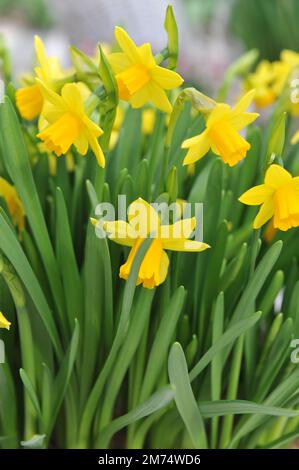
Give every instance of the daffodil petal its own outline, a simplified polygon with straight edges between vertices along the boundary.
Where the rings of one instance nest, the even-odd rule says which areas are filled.
[[[59,109],[61,112],[65,112],[66,108],[64,101],[61,96],[49,88],[45,86],[41,80],[37,78],[36,81],[40,87],[41,92],[45,100],[49,101],[51,104],[57,108],[57,112]]]
[[[168,90],[179,87],[183,82],[183,80],[181,76],[177,73],[168,69],[159,66],[155,66],[151,71],[151,75],[154,80],[158,85],[164,89]]]
[[[270,187],[276,189],[279,187],[289,183],[292,178],[291,174],[286,170],[282,167],[276,164],[272,164],[268,169],[265,176],[265,184]]]
[[[74,144],[78,151],[81,155],[86,155],[86,154],[88,150],[88,145],[89,143],[87,138],[84,132],[81,132],[78,136],[74,143]]]
[[[36,55],[39,63],[42,69],[44,74],[48,75],[50,74],[48,58],[45,51],[45,47],[43,42],[39,36],[35,35],[34,39]]]
[[[112,53],[108,55],[108,60],[112,69],[115,74],[122,72],[125,69],[131,66],[131,64],[127,57],[124,53],[120,52],[118,53]]]
[[[83,114],[84,112],[82,97],[81,96],[79,87],[74,83],[70,83],[64,85],[61,92],[61,95],[64,100],[68,105],[72,111],[78,112],[79,114]]]
[[[243,96],[234,107],[232,110],[232,113],[233,115],[243,113],[249,106],[253,100],[256,92],[254,91],[256,90],[252,89]]]
[[[128,218],[129,222],[139,237],[144,238],[150,233],[157,233],[159,229],[160,225],[160,221],[159,216],[155,209],[147,202],[140,197],[129,206],[128,211]]]
[[[192,233],[195,228],[196,224],[196,217],[191,218],[178,220],[178,221],[171,225],[161,225],[160,230],[160,235],[161,239],[174,239],[174,240],[183,238],[188,239]]]
[[[101,148],[99,144],[98,139],[91,134],[89,132],[88,137],[89,144],[95,156],[100,167],[104,168],[105,166],[105,157]]]
[[[219,121],[223,119],[227,119],[225,118],[229,116],[231,111],[230,106],[224,103],[219,103],[213,108],[207,120],[206,125],[206,126],[209,131],[209,128]]]
[[[188,165],[193,163],[204,157],[209,150],[211,146],[211,142],[208,136],[206,130],[200,134],[200,135],[187,140],[182,143],[182,148],[190,147],[183,161],[183,165]]]
[[[133,108],[140,108],[142,107],[151,99],[149,94],[148,91],[147,87],[143,87],[145,88],[142,88],[138,91],[130,98],[130,102]]]
[[[116,28],[115,26],[115,37],[120,47],[126,55],[129,60],[134,63],[136,63],[140,62],[140,55],[138,49],[138,48],[134,42],[123,28],[117,26]]]
[[[205,243],[192,240],[178,239],[170,239],[168,240],[162,240],[164,250],[165,249],[167,249],[173,251],[194,252],[198,252],[203,251],[211,247],[209,245]]]
[[[273,201],[271,198],[264,202],[259,211],[256,217],[255,217],[253,225],[254,229],[258,229],[259,228],[267,222],[274,214],[274,208]]]
[[[135,238],[131,227],[128,223],[122,220],[118,220],[116,221],[106,221],[102,224],[104,229],[108,234],[108,238],[121,245],[128,246],[132,246],[136,240],[136,236]]]
[[[138,47],[142,63],[149,69],[156,66],[156,63],[154,57],[152,53],[151,45],[149,43],[145,43]]]
[[[172,110],[172,107],[170,103],[166,93],[162,88],[152,81],[148,83],[145,87],[148,91],[150,97],[150,101],[159,109],[164,112],[169,114]]]
[[[9,330],[11,325],[11,323],[6,319],[2,313],[1,311],[0,314],[0,328],[6,329]]]
[[[239,201],[244,204],[249,205],[259,205],[264,203],[273,193],[273,189],[272,189],[264,184],[260,185],[258,185],[250,189],[243,194],[243,195],[239,197]]]
[[[253,122],[254,121],[259,117],[259,113],[242,113],[238,114],[234,114],[230,119],[230,123],[234,128],[237,132]]]
[[[299,191],[299,176],[295,177],[292,179],[292,182],[294,186],[296,189],[297,190]]]

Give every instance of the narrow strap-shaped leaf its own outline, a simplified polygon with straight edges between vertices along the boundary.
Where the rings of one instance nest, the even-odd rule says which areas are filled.
[[[25,370],[24,369],[20,369],[20,375],[25,388],[38,416],[41,417],[42,414],[40,404],[37,395],[32,383]]]
[[[169,304],[164,313],[161,322],[157,331],[155,337],[149,356],[146,370],[140,394],[140,401],[143,401],[151,394],[163,366],[164,361],[167,356],[169,346],[172,339],[179,318],[183,307],[186,295],[185,290],[181,285],[177,290],[170,300]]]
[[[179,343],[174,343],[171,349],[168,362],[168,369],[170,382],[175,388],[175,400],[177,408],[186,426],[195,448],[207,448],[207,441],[206,434],[201,414],[196,402],[191,386],[185,356]]]
[[[120,318],[115,338],[110,351],[103,368],[96,381],[87,401],[82,417],[79,433],[79,446],[85,446],[90,428],[97,406],[97,404],[110,371],[113,365],[118,352],[127,331],[130,319],[130,314],[134,296],[139,269],[143,259],[152,242],[152,238],[148,238],[141,245],[134,259],[128,280],[125,288]]]
[[[6,221],[0,208],[0,247],[15,269],[26,288],[34,303],[41,318],[44,323],[52,342],[58,357],[61,357],[62,351],[58,333],[55,325],[54,320],[46,299],[42,291],[39,283],[23,251],[19,242]]]
[[[261,317],[261,313],[258,312],[236,323],[225,331],[224,333],[214,345],[207,351],[193,368],[190,373],[190,380],[193,381],[204,369],[211,361],[215,356],[218,353],[224,348],[229,345],[233,345],[235,340],[241,335],[254,325]]]
[[[16,113],[11,102],[8,97],[5,97],[4,103],[0,104],[0,144],[5,165],[21,199],[35,239],[36,244],[39,250],[47,273],[53,296],[56,302],[61,318],[63,323],[64,307],[64,300],[62,286],[53,249],[41,207],[29,162],[29,159]]]
[[[149,398],[144,402],[126,414],[118,418],[113,421],[101,431],[101,434],[99,444],[100,448],[106,448],[106,443],[110,441],[114,434],[125,427],[145,417],[153,414],[166,406],[173,400],[175,393],[174,387],[170,386],[166,386],[155,393]]]
[[[75,325],[71,341],[67,352],[62,362],[58,373],[53,383],[53,390],[52,413],[51,419],[47,433],[50,434],[53,426],[57,417],[61,404],[65,396],[68,385],[69,384],[75,361],[79,342],[79,333],[80,331],[78,322],[75,318]]]

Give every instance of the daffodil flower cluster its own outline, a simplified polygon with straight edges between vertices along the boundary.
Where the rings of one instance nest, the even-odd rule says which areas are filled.
[[[73,147],[79,155],[86,155],[89,148],[95,156],[99,166],[105,168],[106,157],[98,139],[107,131],[100,126],[103,116],[103,104],[107,98],[107,91],[101,82],[101,76],[99,72],[97,88],[84,77],[84,72],[78,75],[78,69],[63,70],[57,58],[47,56],[43,42],[39,37],[35,37],[35,46],[38,65],[34,70],[35,74],[16,92],[16,105],[22,117],[26,120],[38,119],[38,131],[36,136],[42,149],[49,154],[54,174],[53,156],[69,155],[71,159]],[[217,102],[200,94],[208,105],[200,108],[204,119],[204,127],[198,134],[182,141],[181,148],[188,149],[181,164],[189,166],[188,175],[194,174],[194,164],[210,153],[220,157],[229,167],[233,167],[245,158],[251,146],[241,132],[246,127],[257,119],[259,113],[247,111],[253,101],[260,107],[270,104],[280,95],[291,72],[299,63],[299,54],[283,50],[280,61],[272,63],[264,61],[259,64],[255,72],[248,75],[245,85],[248,90],[233,107],[223,102]],[[142,131],[146,135],[152,132],[157,111],[163,112],[171,119],[173,108],[169,90],[179,89],[183,82],[182,77],[174,71],[160,65],[153,53],[149,42],[138,46],[123,28],[115,27],[115,40],[119,50],[107,54],[107,60],[120,102],[116,102],[113,122],[110,131],[110,151],[115,147],[122,124],[126,106],[142,109]],[[168,271],[169,259],[165,250],[186,251],[201,251],[208,248],[208,244],[187,240],[196,224],[195,218],[191,220],[192,229],[184,236],[174,240],[171,234],[174,229],[191,221],[182,219],[171,226],[161,225],[159,217],[147,202],[139,198],[130,207],[128,223],[122,220],[106,222],[104,228],[112,241],[131,248],[127,261],[121,266],[119,274],[121,278],[128,279],[134,258],[143,240],[150,234],[146,231],[145,236],[133,236],[130,221],[131,215],[137,203],[141,204],[157,223],[154,239],[141,265],[137,282],[147,288],[158,286],[164,281]],[[292,178],[288,172],[278,165],[271,165],[267,171],[264,184],[251,189],[238,199],[245,204],[263,204],[252,226],[258,228],[274,216],[274,229],[286,230],[299,225],[299,202],[297,178]],[[24,212],[14,188],[3,180],[0,187],[13,218],[21,231],[24,226]],[[93,71],[98,61],[89,58]],[[170,229],[170,237],[164,237],[166,228]],[[147,217],[142,217],[141,224],[147,223]]]

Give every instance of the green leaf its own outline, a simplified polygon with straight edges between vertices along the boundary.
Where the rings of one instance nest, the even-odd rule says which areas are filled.
[[[241,415],[246,414],[252,414],[263,415],[276,416],[299,417],[299,411],[290,409],[260,404],[245,400],[217,400],[219,401],[203,402],[199,402],[199,408],[203,418],[209,418],[217,416],[225,416],[239,414]]]
[[[6,168],[17,190],[25,209],[26,215],[28,219],[48,277],[53,296],[55,300],[63,323],[64,307],[64,300],[62,287],[53,249],[45,222],[29,162],[28,156],[20,126],[14,109],[8,97],[6,97],[4,103],[0,104],[0,145]]]
[[[56,193],[56,252],[62,278],[66,301],[68,318],[69,320],[69,328],[72,328],[75,318],[77,318],[81,321],[83,314],[83,297],[81,281],[73,245],[66,206],[63,194],[60,188],[57,188]]]
[[[294,393],[298,391],[299,377],[299,369],[297,368],[283,381],[278,385],[264,401],[263,405],[268,406],[279,406],[283,404]],[[236,446],[240,439],[260,426],[265,420],[263,417],[255,415],[249,418],[241,419],[237,427],[234,432],[232,440],[229,446],[231,448],[236,447]]]
[[[102,393],[105,383],[116,358],[118,352],[128,330],[130,319],[130,314],[133,302],[134,295],[136,287],[136,283],[140,266],[145,255],[152,241],[150,238],[144,241],[140,247],[133,261],[129,277],[125,288],[120,318],[114,341],[108,356],[102,369],[95,383],[85,406],[81,421],[79,433],[79,446],[83,446],[86,445],[88,433],[96,410],[98,401]]]
[[[201,449],[207,448],[207,440],[204,426],[201,414],[196,402],[190,383],[187,365],[184,353],[179,343],[174,343],[171,349],[168,362],[168,367],[170,383],[175,387],[175,400],[177,408],[184,422],[190,436],[195,447]]]
[[[124,343],[120,349],[119,356],[115,363],[106,387],[105,397],[103,401],[101,418],[100,423],[100,428],[106,426],[111,419],[116,398],[121,386],[122,382],[144,333],[146,327],[148,323],[154,292],[153,290],[144,290],[139,293],[139,297],[133,307],[132,319]]]
[[[77,353],[79,341],[79,323],[75,318],[75,325],[71,341],[68,349],[61,364],[59,371],[53,382],[52,414],[51,419],[49,426],[47,430],[47,434],[50,434],[53,426],[54,426],[61,404],[64,398],[69,384],[75,361]]]
[[[153,344],[149,356],[140,394],[140,400],[143,401],[151,394],[161,372],[165,360],[167,356],[169,346],[174,334],[177,323],[182,311],[186,295],[185,288],[180,286],[170,300],[169,304],[165,310],[162,319],[155,335]]]
[[[281,251],[282,247],[282,242],[278,241],[272,246],[268,250],[258,265],[244,290],[231,319],[230,325],[237,321],[241,318],[247,317],[252,311],[252,306],[263,285],[271,271],[277,260]]]
[[[143,403],[139,405],[131,411],[124,415],[118,418],[113,421],[101,431],[101,436],[99,444],[99,448],[106,448],[106,443],[109,442],[115,433],[133,423],[162,409],[166,406],[173,400],[175,394],[175,390],[172,386],[164,387],[155,393]]]
[[[190,373],[190,378],[191,382],[197,377],[220,351],[227,346],[232,346],[237,338],[248,330],[259,320],[261,316],[261,312],[257,312],[243,320],[241,320],[233,325],[225,331],[223,335],[219,339],[202,357],[193,368]]]
[[[38,416],[39,418],[42,415],[39,401],[35,390],[29,377],[24,369],[20,369],[20,375],[26,391],[27,391],[28,395],[30,398],[33,405]]]
[[[54,321],[53,316],[48,304],[30,264],[13,232],[7,222],[1,209],[0,210],[0,248],[14,267],[29,293],[46,328],[51,339],[58,357],[61,357],[62,353],[60,341]]]

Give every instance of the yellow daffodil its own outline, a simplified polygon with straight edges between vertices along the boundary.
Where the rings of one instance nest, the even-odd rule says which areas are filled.
[[[286,49],[282,50],[280,54],[280,61],[286,64],[291,68],[289,69],[294,69],[294,68],[299,66],[299,53],[296,52],[291,50]]]
[[[138,47],[125,31],[119,27],[115,27],[115,37],[122,52],[112,53],[108,57],[118,85],[119,93],[119,97],[124,100],[130,102],[133,108],[139,108],[151,101],[157,108],[169,114],[172,108],[165,91],[176,88],[182,84],[183,80],[180,75],[175,72],[162,67],[158,66],[152,53],[150,44],[146,43]]]
[[[65,75],[60,66],[58,59],[55,57],[48,57],[45,51],[44,45],[41,39],[37,36],[35,36],[35,49],[38,62],[39,65],[34,69],[37,77],[49,88],[57,92],[57,81]],[[16,104],[22,117],[28,120],[32,120],[41,113],[44,102],[43,96],[39,86],[33,79],[31,84],[23,87],[16,91]]]
[[[245,82],[246,89],[254,88],[255,90],[254,101],[257,107],[262,108],[272,104],[280,94],[284,86],[289,73],[289,67],[287,64],[280,61],[270,62],[266,60],[262,60],[259,64],[254,72],[249,75]]]
[[[239,199],[240,202],[249,205],[262,205],[254,221],[254,229],[259,228],[273,217],[273,227],[285,231],[293,227],[299,226],[299,177],[294,177],[286,170],[278,165],[274,164],[268,168],[265,177],[264,184],[259,185],[252,188],[245,192]]]
[[[25,214],[24,210],[23,205],[18,195],[14,186],[7,182],[4,178],[0,177],[0,196],[4,199],[10,214],[13,222],[18,228],[20,233],[24,227]]]
[[[0,312],[0,328],[1,328],[9,330],[11,325],[11,322],[10,322],[6,319],[1,311]]]
[[[67,153],[73,143],[80,155],[85,155],[90,147],[95,155],[100,166],[104,168],[105,164],[104,155],[98,141],[98,137],[103,133],[102,129],[91,120],[84,110],[84,102],[80,85],[75,83],[66,84],[62,89],[61,96],[45,86],[40,80],[39,82],[44,98],[47,102],[45,107],[44,116],[49,125],[37,135],[44,143],[48,150],[53,152],[58,156]]]
[[[210,149],[217,155],[221,157],[224,162],[231,166],[235,165],[246,156],[247,151],[250,149],[250,145],[238,132],[257,118],[259,114],[246,112],[247,107],[250,105],[254,95],[254,90],[250,90],[232,109],[229,105],[222,103],[217,103],[208,116],[205,129],[202,133],[183,142],[182,147],[188,149],[188,151],[183,162],[184,165],[189,165],[199,160],[205,156]]]
[[[204,243],[188,239],[192,233],[196,225],[196,217],[180,220],[171,225],[161,225],[158,213],[149,203],[140,198],[131,204],[128,210],[128,223],[122,220],[110,221],[103,222],[103,228],[107,232],[110,239],[119,244],[132,247],[127,260],[120,268],[119,276],[127,281],[132,265],[133,261],[142,242],[150,233],[154,238],[141,264],[140,269],[138,274],[137,285],[141,284],[146,288],[153,288],[163,283],[167,275],[169,264],[169,259],[167,254],[164,250],[191,252],[200,252],[210,247]],[[96,225],[98,221],[92,218],[92,222]]]

